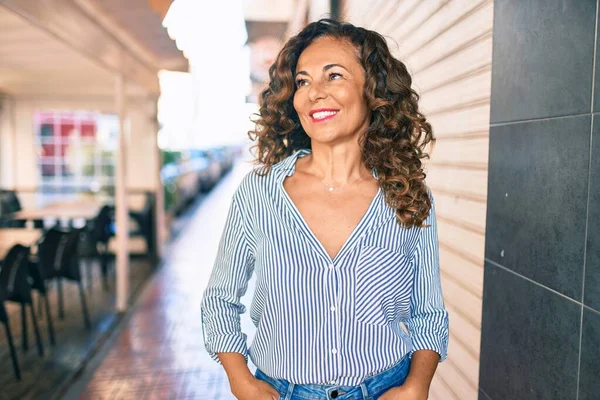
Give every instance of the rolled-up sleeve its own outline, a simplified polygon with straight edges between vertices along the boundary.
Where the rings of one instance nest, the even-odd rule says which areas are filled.
[[[430,226],[422,228],[414,259],[415,273],[411,303],[411,317],[406,323],[412,342],[411,355],[418,350],[432,350],[440,354],[440,363],[447,358],[447,353],[449,334],[449,321],[448,314],[445,308],[442,293],[440,274],[438,236],[435,209],[432,196],[430,195],[432,202],[430,214],[425,223]]]
[[[234,195],[218,247],[218,252],[210,279],[204,293],[201,308],[204,341],[206,349],[212,358],[220,364],[217,353],[226,352],[238,352],[248,359],[247,336],[241,331],[240,314],[245,313],[245,307],[241,304],[240,299],[245,293],[254,268],[254,258],[250,249],[244,228],[243,217],[236,195]]]

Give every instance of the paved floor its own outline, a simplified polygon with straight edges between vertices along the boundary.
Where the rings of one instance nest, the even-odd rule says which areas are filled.
[[[79,399],[189,399],[220,400],[233,399],[223,369],[209,357],[204,348],[201,323],[200,308],[201,297],[210,275],[220,237],[233,192],[251,166],[242,160],[204,200],[192,215],[186,227],[169,246],[166,252],[164,265],[153,278],[139,298],[129,319],[124,325],[106,356],[84,386]],[[242,328],[251,341],[254,335],[254,327],[247,313],[242,316]],[[254,291],[253,279],[242,302],[249,308],[251,297]]]
[[[21,348],[22,340],[20,306],[5,302],[9,315],[11,328],[14,338],[22,374],[22,381],[15,381],[3,327],[0,333],[0,400],[11,399],[25,400],[30,399],[51,399],[59,393],[63,392],[71,380],[81,369],[85,363],[109,335],[120,318],[115,312],[114,282],[111,283],[111,289],[107,292],[102,289],[99,264],[95,263],[91,271],[93,284],[90,288],[87,284],[88,275],[84,273],[86,285],[86,297],[92,325],[90,331],[84,328],[80,299],[77,285],[67,281],[63,284],[65,304],[65,318],[61,320],[57,315],[57,294],[54,285],[50,285],[49,295],[51,311],[57,346],[50,346],[45,313],[38,314],[37,319],[45,353],[41,358],[37,353],[31,318],[28,313],[28,336],[29,348],[27,352]],[[131,296],[134,298],[153,270],[151,264],[144,259],[132,260],[130,271]],[[84,267],[83,272],[89,271]]]

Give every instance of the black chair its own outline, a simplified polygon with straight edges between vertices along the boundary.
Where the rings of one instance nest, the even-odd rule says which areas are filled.
[[[10,351],[10,354],[13,366],[14,373],[17,380],[21,380],[21,375],[13,339],[12,333],[10,327],[8,315],[5,309],[4,304],[4,300],[7,296],[5,292],[1,286],[0,289],[0,322],[5,326],[5,332]]]
[[[111,234],[110,230],[114,212],[111,206],[105,205],[100,210],[97,216],[86,224],[85,228],[81,231],[79,247],[78,246],[80,258],[87,261],[91,259],[99,259],[104,289],[108,292],[108,263],[109,259],[108,244]],[[88,288],[92,286],[92,281],[91,263],[87,263],[88,269]]]
[[[78,284],[85,327],[89,329],[91,325],[84,292],[83,287],[79,262],[78,246],[80,239],[81,230],[77,229],[72,229],[67,231],[54,227],[47,232],[38,247],[38,261],[35,263],[39,269],[44,281],[49,281],[53,280],[57,283],[58,296],[59,318],[64,319],[64,302],[62,288],[62,280],[65,279],[76,282]]]
[[[4,216],[20,211],[22,208],[19,200],[15,192],[11,190],[0,190],[0,215]],[[2,221],[2,227],[16,227],[18,228],[25,227],[25,221],[9,220],[11,219]]]
[[[17,303],[21,305],[23,329],[23,345],[26,350],[27,344],[27,333],[26,310],[28,305],[33,323],[39,356],[43,356],[44,352],[40,334],[33,308],[33,303],[29,281],[29,248],[21,245],[15,245],[9,252],[5,258],[2,269],[0,272],[0,319],[5,326],[8,340],[10,348],[13,365],[17,379],[21,378],[9,324],[8,316],[4,306],[4,302],[9,301]]]
[[[155,221],[154,217],[155,207],[155,199],[153,194],[147,191],[145,204],[143,209],[138,211],[129,211],[130,218],[136,222],[138,229],[130,232],[130,236],[142,236],[144,237],[149,255],[154,260],[156,256],[155,245]]]
[[[128,233],[129,237],[143,237],[146,244],[147,253],[152,261],[156,261],[156,251],[155,240],[156,234],[154,212],[155,214],[155,198],[153,192],[146,192],[144,207],[140,210],[128,210],[129,219],[135,223],[134,229],[129,229]],[[111,238],[116,236],[116,227],[114,217],[110,229]],[[114,213],[114,206],[113,208],[113,215]]]
[[[8,215],[22,210],[22,206],[16,193],[14,190],[0,190],[0,216]],[[0,221],[0,226],[5,227],[21,228],[26,226],[26,221],[20,220],[7,219],[7,220]],[[43,228],[43,220],[33,220],[34,228],[39,229]]]
[[[50,310],[47,286],[42,273],[39,263],[31,262],[29,264],[29,273],[31,289],[37,292],[38,296],[39,311],[42,309],[42,302],[45,312],[48,332],[50,343],[53,347],[56,344],[53,323]]]

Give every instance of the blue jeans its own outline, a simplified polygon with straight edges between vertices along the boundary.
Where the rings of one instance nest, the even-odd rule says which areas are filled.
[[[282,379],[274,379],[266,375],[258,368],[255,373],[255,377],[270,384],[280,395],[280,400],[323,400],[327,399],[348,400],[376,400],[384,393],[391,388],[401,386],[407,378],[410,367],[410,359],[407,354],[398,364],[376,375],[366,378],[362,384],[355,386],[322,385],[304,384],[294,384]]]

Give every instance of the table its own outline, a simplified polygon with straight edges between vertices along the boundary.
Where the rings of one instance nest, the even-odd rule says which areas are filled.
[[[42,236],[42,230],[38,229],[10,228],[0,228],[0,260],[5,258],[6,255],[13,246],[19,244],[30,247],[35,245],[39,241]]]
[[[86,200],[63,201],[55,202],[39,208],[31,209],[25,209],[15,213],[6,216],[7,219],[20,220],[42,220],[46,218],[66,219],[70,220],[77,219],[82,219],[91,220],[97,215],[103,203],[94,200],[84,199]]]

